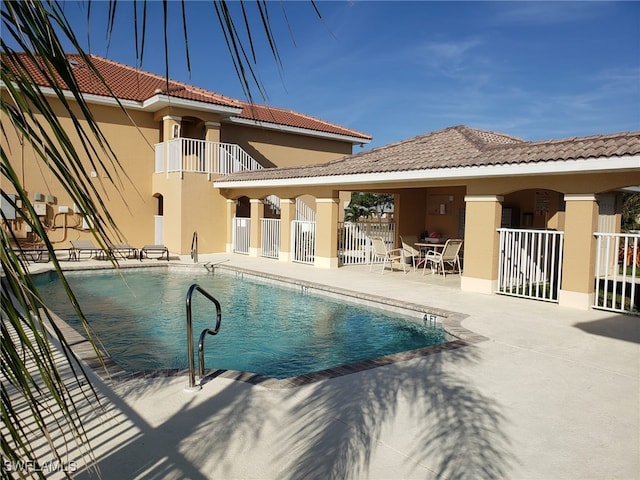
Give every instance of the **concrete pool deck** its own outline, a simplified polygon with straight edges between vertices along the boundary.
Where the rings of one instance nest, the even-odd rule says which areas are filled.
[[[293,388],[275,390],[222,377],[211,378],[196,394],[183,391],[188,382],[185,376],[129,379],[108,384],[93,375],[103,406],[97,409],[87,401],[81,411],[102,478],[279,479],[395,479],[478,478],[541,479],[640,479],[640,318],[600,311],[573,310],[548,303],[461,292],[457,275],[442,277],[413,273],[368,271],[367,267],[348,267],[332,270],[239,255],[200,255],[200,263],[211,262],[323,284],[462,314],[462,326],[488,339],[480,343]],[[77,462],[77,478],[93,478],[96,472],[85,469],[86,458],[79,447],[69,444],[69,461]],[[73,266],[94,266],[94,261],[81,261]]]

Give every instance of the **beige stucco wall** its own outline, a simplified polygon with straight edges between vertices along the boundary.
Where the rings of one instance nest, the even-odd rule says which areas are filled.
[[[212,187],[212,183],[205,175],[193,173],[170,173],[168,177],[165,173],[153,174],[153,194],[162,194],[164,199],[164,213],[163,220],[164,244],[168,246],[172,252],[185,255],[190,253],[193,235],[197,231],[198,241],[198,249],[200,253],[225,251],[227,241],[226,236],[227,199],[221,196],[217,190]]]
[[[125,173],[112,166],[106,154],[96,145],[97,153],[92,155],[93,167],[84,152],[68,115],[57,100],[51,100],[51,106],[78,151],[97,193],[96,198],[104,202],[123,235],[122,240],[133,244],[150,243],[153,232],[153,216],[156,204],[150,196],[151,178],[154,159],[153,146],[158,140],[158,124],[151,115],[133,111],[129,113],[138,128],[132,127],[130,120],[120,109],[94,105],[92,112],[116,157],[124,168]],[[49,235],[56,248],[67,248],[71,240],[90,237],[89,231],[82,229],[82,216],[73,213],[73,203],[54,176],[36,157],[30,145],[21,143],[14,130],[3,117],[2,122],[8,137],[3,136],[0,140],[31,199],[36,192],[55,197],[56,202],[49,204],[45,222],[50,226]],[[59,206],[69,206],[71,213],[58,214]],[[14,193],[3,178],[2,189],[10,193]],[[2,101],[8,101],[3,90]],[[109,180],[108,173],[112,175],[113,181]],[[19,231],[24,226],[16,225]],[[100,166],[101,160],[106,165]]]
[[[316,210],[317,214],[316,225],[316,238],[315,265],[322,268],[334,268],[338,267],[337,254],[337,236],[339,199],[337,194],[327,198],[318,198],[316,201]]]
[[[351,153],[352,143],[224,123],[219,114],[172,107],[153,113],[146,113],[132,110],[128,112],[135,125],[120,108],[94,104],[89,107],[124,170],[113,185],[106,176],[116,170],[112,167],[91,166],[85,157],[88,172],[93,172],[91,182],[97,189],[97,197],[103,201],[122,233],[122,238],[112,238],[116,242],[125,241],[136,246],[154,243],[154,217],[158,212],[158,201],[154,196],[162,195],[164,202],[164,242],[172,253],[189,254],[193,232],[198,231],[198,245],[201,253],[225,251],[227,244],[227,197],[212,186],[213,179],[204,174],[155,174],[154,144],[172,138],[173,126],[179,124],[181,136],[240,144],[250,154],[267,166],[288,166],[328,161]],[[72,203],[52,174],[37,161],[31,146],[22,144],[11,127],[2,119],[9,139],[1,138],[3,148],[9,153],[12,163],[31,198],[35,192],[54,196],[56,201],[47,206],[47,224],[51,226],[50,235],[57,248],[68,248],[70,240],[91,237],[90,231],[82,229],[82,218],[73,212]],[[66,130],[72,136],[73,128],[68,116],[58,102],[52,98],[51,103]],[[304,188],[290,198],[303,195],[310,208],[315,209],[315,196],[322,191]],[[70,206],[70,214],[58,214],[58,206]],[[1,180],[3,191],[13,193],[5,180]],[[74,143],[81,152],[81,146],[76,137]],[[3,90],[3,101],[7,101],[6,94]]]
[[[276,131],[264,128],[224,123],[221,132],[221,142],[239,144],[244,150],[265,167],[284,167],[300,165],[306,165],[330,161],[352,153],[352,145],[345,142],[302,135],[295,135],[288,133]]]
[[[458,186],[451,187],[441,187],[429,188],[427,191],[427,200],[425,208],[424,230],[426,230],[430,233],[437,232],[446,238],[459,238],[458,226],[461,212],[465,207],[464,199],[466,188]]]
[[[419,189],[408,189],[400,191],[394,195],[394,215],[397,227],[396,228],[398,237],[412,235],[418,237],[425,229],[425,217],[424,206],[426,206],[427,189],[421,188]]]
[[[464,266],[463,289],[485,293],[492,293],[495,289],[495,281],[497,280],[499,235],[497,230],[500,226],[502,210],[501,205],[502,197],[494,195],[467,195],[466,200],[466,211],[464,257]]]
[[[564,254],[562,283],[560,293],[560,299],[562,303],[587,309],[593,302],[595,267],[596,241],[593,232],[597,231],[598,219],[598,206],[595,195],[589,194],[582,195],[567,195],[566,200],[566,226],[564,239],[565,245]]]
[[[480,179],[474,179],[467,182],[467,194],[496,194],[505,196],[511,193],[526,190],[544,189],[564,193],[574,193],[578,194],[586,192],[600,193],[631,186],[637,186],[640,182],[640,172],[612,172],[603,171],[597,172],[548,175],[534,175],[508,176]]]

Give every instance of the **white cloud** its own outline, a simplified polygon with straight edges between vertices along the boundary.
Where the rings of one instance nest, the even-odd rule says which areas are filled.
[[[495,24],[548,25],[564,23],[573,23],[594,18],[601,14],[604,8],[608,8],[605,2],[563,1],[519,1],[515,2],[499,2],[495,4],[495,14],[492,18]]]
[[[478,39],[466,39],[458,41],[447,40],[427,42],[418,46],[411,51],[412,61],[425,65],[428,69],[425,73],[429,75],[437,74],[452,78],[473,77],[475,82],[485,77],[490,73],[487,67],[488,60],[479,49],[484,43]]]

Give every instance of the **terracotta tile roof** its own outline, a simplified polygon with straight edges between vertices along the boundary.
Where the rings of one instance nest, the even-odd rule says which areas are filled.
[[[278,109],[273,107],[255,105],[218,94],[181,82],[171,80],[167,83],[165,77],[147,72],[94,55],[90,55],[93,63],[118,98],[124,100],[143,102],[159,94],[163,94],[175,98],[240,109],[239,118],[314,131],[360,138],[364,141],[370,141],[372,136],[289,110]],[[68,54],[67,57],[82,93],[100,96],[111,97],[109,91],[87,67],[81,56],[76,54]],[[50,86],[47,78],[26,54],[18,54],[40,86]],[[4,53],[1,60],[5,65],[9,64],[7,57]],[[57,81],[66,86],[58,76]]]
[[[456,126],[349,156],[323,164],[301,167],[267,169],[254,172],[245,172],[231,175],[215,182],[254,180],[301,178],[343,175],[350,175],[479,166],[514,164],[632,155],[640,154],[640,132],[622,133],[534,142],[530,142],[503,134],[470,128],[465,126]]]
[[[287,126],[301,128],[333,134],[350,136],[367,140],[371,140],[372,136],[309,116],[292,111],[263,105],[244,103],[243,111],[237,117],[261,122]]]
[[[151,98],[159,93],[163,93],[172,97],[231,107],[241,108],[240,102],[230,98],[179,82],[171,80],[167,83],[164,77],[147,72],[94,55],[89,55],[96,68],[119,99],[142,102]],[[110,92],[92,71],[87,67],[85,62],[81,56],[76,54],[68,54],[67,57],[79,87],[83,93],[87,94],[111,97]],[[50,86],[47,78],[33,62],[25,54],[21,54],[20,57],[40,86]],[[58,76],[56,80],[66,87]],[[6,56],[2,56],[3,63],[7,61]]]

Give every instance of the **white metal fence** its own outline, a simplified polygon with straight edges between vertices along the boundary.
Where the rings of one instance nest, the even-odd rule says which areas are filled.
[[[597,245],[597,256],[596,260],[594,308],[626,313],[640,314],[640,234],[624,234],[596,233]]]
[[[369,237],[374,236],[379,236],[383,238],[389,249],[394,249],[395,235],[395,223],[365,222],[340,222],[338,226],[338,254],[340,265],[367,264],[371,259],[371,255],[372,249]]]
[[[291,242],[292,254],[291,258],[293,262],[312,264],[314,264],[316,243],[316,222],[295,220],[292,223]]]
[[[498,285],[497,293],[553,302],[557,302],[560,286],[564,232],[548,230],[535,230],[498,228],[500,239]]]
[[[261,256],[265,257],[278,259],[280,250],[281,224],[280,219],[273,219],[261,218]]]
[[[233,245],[233,252],[244,254],[249,254],[250,232],[250,218],[242,217],[234,217],[233,222],[233,237],[232,241]]]

